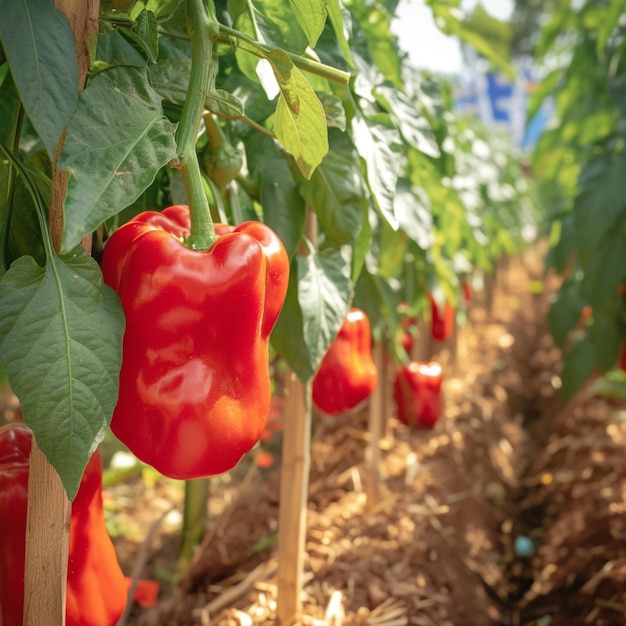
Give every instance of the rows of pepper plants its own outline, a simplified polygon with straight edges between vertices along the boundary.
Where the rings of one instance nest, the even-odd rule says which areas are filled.
[[[396,365],[409,366],[410,356],[402,346],[403,320],[448,307],[454,314],[472,282],[494,271],[498,259],[519,249],[535,218],[519,159],[505,139],[453,114],[452,86],[411,66],[390,29],[397,1],[331,0],[103,0],[87,9],[78,1],[29,0],[21,3],[3,2],[0,29],[0,361],[19,400],[25,424],[72,504],[72,524],[90,463],[109,428],[137,457],[170,478],[189,480],[228,472],[256,445],[265,427],[273,390],[268,361],[283,361],[302,386],[304,414],[309,416],[317,386],[323,386],[321,364],[347,321],[359,316],[368,322],[360,337],[385,343]],[[448,31],[463,35],[462,22],[446,1],[429,3]],[[336,414],[348,407],[322,403],[342,394],[330,386],[317,399],[318,409]],[[477,34],[465,33],[484,55],[497,57]],[[370,385],[355,396],[357,403],[372,392],[372,369],[363,376]],[[70,598],[77,588],[68,578],[68,623],[72,623]],[[14,505],[2,490],[0,504],[8,510]],[[19,426],[9,440],[25,436]],[[13,615],[4,626],[22,622]]]
[[[626,41],[624,34],[624,3],[618,0],[604,2],[556,2],[543,9],[543,27],[533,52],[544,77],[531,102],[530,115],[548,100],[553,102],[554,114],[552,122],[538,143],[532,161],[540,196],[552,228],[549,263],[564,279],[550,312],[550,327],[557,343],[565,349],[563,380],[564,397],[569,398],[594,373],[611,371],[621,361],[622,369],[626,368],[626,254],[626,205],[623,176],[626,163],[624,154]]]

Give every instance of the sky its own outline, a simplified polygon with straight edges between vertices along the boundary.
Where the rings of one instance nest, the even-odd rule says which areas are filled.
[[[425,4],[424,0],[401,0],[396,12],[399,19],[392,21],[392,29],[398,37],[400,48],[408,53],[412,64],[420,68],[449,73],[459,73],[462,67],[462,60],[460,48],[458,41],[441,33],[434,24],[431,9]],[[508,19],[513,9],[513,0],[482,0],[483,7],[494,17],[501,19]],[[478,0],[462,0],[462,8],[467,12],[472,11]]]

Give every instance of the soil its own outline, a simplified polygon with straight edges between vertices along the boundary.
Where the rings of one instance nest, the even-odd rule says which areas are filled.
[[[479,294],[454,344],[435,346],[446,368],[444,417],[430,430],[409,429],[394,418],[392,404],[381,452],[379,495],[374,502],[368,494],[364,461],[368,441],[366,408],[335,418],[315,416],[307,520],[302,624],[362,626],[605,626],[626,624],[626,439],[625,404],[593,395],[593,380],[565,407],[559,400],[561,354],[545,328],[550,296],[559,282],[552,276],[544,277],[541,256],[534,250],[499,267],[497,283]],[[276,564],[280,463],[261,468],[250,455],[229,475],[211,480],[208,532],[194,553],[187,574],[176,582],[182,503],[182,486],[146,471],[106,488],[107,516],[122,568],[127,575],[161,582],[157,605],[143,609],[136,602],[122,621],[133,626],[276,625]],[[279,432],[261,448],[265,461],[281,454]]]

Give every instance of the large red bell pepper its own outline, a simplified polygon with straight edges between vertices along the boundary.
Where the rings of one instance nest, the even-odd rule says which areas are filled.
[[[394,383],[394,398],[396,405],[398,418],[402,423],[412,426],[432,427],[439,419],[442,409],[442,403],[441,390],[443,378],[443,371],[440,364],[434,361],[429,363],[411,362],[407,365],[399,365],[396,369]]]
[[[370,396],[376,387],[378,380],[378,374],[372,355],[370,321],[361,309],[351,308],[346,317],[337,335],[322,360],[312,383],[312,400],[317,408],[330,415],[336,415],[353,408]]]
[[[115,626],[124,609],[127,599],[127,584],[118,563],[114,547],[105,527],[102,497],[102,471],[99,453],[95,452],[86,466],[77,495],[72,503],[66,601],[66,626]],[[0,427],[0,625],[5,626],[22,626],[24,597],[25,550],[29,465],[32,434],[28,427],[19,422]]]
[[[260,438],[268,416],[271,394],[268,360],[268,339],[284,302],[288,283],[289,259],[279,238],[266,225],[250,221],[235,227],[216,223],[216,242],[207,250],[188,249],[182,242],[190,231],[189,207],[180,204],[158,212],[142,213],[115,231],[105,245],[101,268],[106,282],[118,292],[126,318],[119,394],[111,425],[114,434],[140,459],[171,478],[188,479],[219,474],[232,469]]]

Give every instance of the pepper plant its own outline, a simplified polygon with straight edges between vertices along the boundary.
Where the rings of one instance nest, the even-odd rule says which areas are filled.
[[[124,320],[118,297],[104,284],[98,264],[77,247],[83,237],[94,234],[94,258],[99,260],[108,238],[136,214],[177,204],[208,205],[212,222],[236,225],[250,219],[264,222],[278,235],[290,259],[291,271],[285,304],[270,338],[273,346],[303,381],[311,380],[353,301],[360,301],[375,326],[382,315],[393,328],[397,282],[405,283],[405,270],[414,273],[413,285],[424,285],[434,277],[452,292],[457,274],[454,263],[461,248],[471,264],[486,265],[482,239],[494,234],[496,221],[488,216],[495,198],[485,185],[470,213],[453,181],[464,147],[447,87],[407,66],[390,28],[396,1],[370,4],[361,0],[298,2],[260,0],[246,3],[206,2],[204,22],[189,25],[190,3],[179,0],[102,1],[98,35],[90,41],[91,61],[84,91],[76,97],[78,77],[71,29],[51,0],[32,0],[24,3],[2,2],[0,86],[0,197],[1,201],[0,280],[0,357],[38,442],[58,471],[70,496],[74,496],[85,464],[104,436],[117,398]],[[46,224],[53,170],[68,174],[62,237],[55,249]],[[303,241],[306,208],[317,216],[320,246],[296,255]],[[199,83],[203,121],[185,115],[190,83]],[[185,170],[198,155],[202,171]],[[65,139],[58,155],[53,152],[62,134]]]
[[[562,276],[563,282],[550,309],[549,325],[556,342],[564,349],[562,396],[568,400],[593,373],[604,372],[617,366],[620,350],[626,339],[626,298],[622,286],[626,281],[626,204],[623,177],[626,162],[623,147],[626,119],[625,96],[626,46],[623,35],[624,3],[617,0],[599,3],[590,0],[579,5],[555,3],[544,17],[545,24],[534,51],[539,66],[545,74],[531,102],[530,117],[547,101],[553,103],[554,117],[534,151],[533,169],[539,184],[540,196],[551,224],[549,266]],[[586,306],[593,313],[581,324]]]

